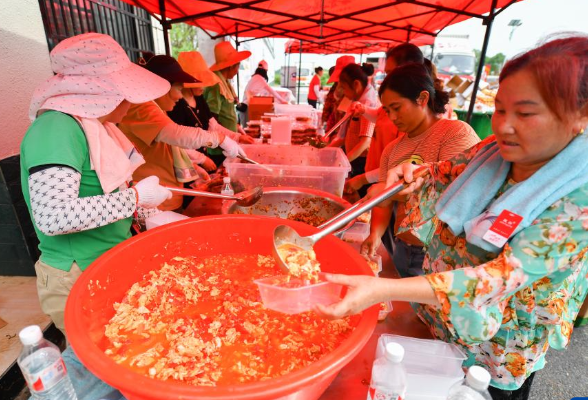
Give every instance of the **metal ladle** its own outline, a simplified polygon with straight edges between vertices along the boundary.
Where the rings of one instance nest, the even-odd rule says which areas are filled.
[[[273,169],[264,165],[245,156],[239,155],[236,157],[244,161],[252,164],[261,167],[261,168],[273,173],[274,171]]]
[[[253,205],[259,201],[263,195],[263,190],[261,186],[258,186],[252,189],[245,191],[233,196],[207,192],[191,189],[186,189],[170,187],[165,187],[173,193],[191,196],[213,198],[229,200],[235,200],[239,206],[248,207]]]
[[[368,201],[360,201],[348,209],[341,212],[320,226],[318,232],[312,235],[304,237],[300,236],[294,229],[289,226],[283,225],[278,226],[274,231],[273,240],[273,255],[279,267],[286,273],[290,272],[288,266],[282,258],[278,249],[281,245],[290,244],[299,247],[303,251],[309,251],[313,249],[314,244],[324,237],[334,232],[362,214],[371,209],[380,203],[388,199],[405,188],[404,181],[399,181]],[[414,179],[421,177],[428,173],[428,168],[422,167],[417,170],[413,173]]]

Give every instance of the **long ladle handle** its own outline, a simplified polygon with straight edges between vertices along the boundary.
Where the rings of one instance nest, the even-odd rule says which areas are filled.
[[[256,165],[270,172],[274,172],[272,171],[274,170],[262,164],[247,157],[240,155],[239,155],[236,157],[251,164]]]
[[[337,215],[322,225],[327,225],[322,230],[308,237],[310,239],[315,243],[324,237],[334,232],[362,214],[367,211],[370,210],[378,204],[388,199],[405,188],[405,183],[401,180],[400,180],[376,196],[366,201],[362,201],[360,205],[350,212],[346,210],[341,213],[347,213],[343,218]],[[414,172],[413,176],[415,179],[428,173],[428,167],[421,167]]]
[[[326,133],[324,137],[325,139],[329,137],[345,122],[353,115],[352,113],[348,113],[340,120]]]
[[[329,220],[318,226],[317,228],[322,230],[323,229],[327,227],[328,225],[333,223],[342,218],[362,205],[362,204],[366,202],[362,198],[350,207],[346,209]]]
[[[175,193],[189,196],[193,196],[213,198],[220,199],[235,200],[239,200],[239,197],[235,196],[225,195],[196,190],[191,189],[187,189],[177,188],[165,186],[165,188],[169,190],[173,193]]]

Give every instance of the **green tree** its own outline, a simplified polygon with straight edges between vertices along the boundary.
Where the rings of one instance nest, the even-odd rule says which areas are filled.
[[[172,51],[172,56],[177,59],[178,53],[186,51],[192,51],[197,49],[197,27],[182,23],[172,25],[172,28],[169,32],[171,49]]]
[[[488,54],[485,59],[485,64],[490,64],[491,68],[490,75],[498,75],[500,72],[503,65],[505,61],[506,56],[502,53],[498,53],[493,56],[489,57]],[[476,72],[478,67],[480,59],[481,51],[477,49],[474,49],[476,60]]]

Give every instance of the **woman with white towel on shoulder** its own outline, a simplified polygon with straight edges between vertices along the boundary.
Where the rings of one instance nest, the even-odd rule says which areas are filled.
[[[133,217],[142,208],[155,208],[171,197],[171,192],[160,185],[156,176],[147,177],[130,188],[129,183],[134,170],[145,162],[143,158],[116,125],[125,115],[132,103],[142,103],[160,97],[169,91],[170,85],[167,81],[131,62],[123,49],[110,36],[94,33],[88,33],[63,40],[50,54],[53,71],[57,73],[35,90],[28,113],[32,122],[21,144],[21,179],[23,194],[39,240],[40,258],[35,265],[39,298],[43,311],[50,316],[56,326],[65,334],[64,313],[67,298],[73,285],[82,272],[100,255],[130,237],[130,230]]]

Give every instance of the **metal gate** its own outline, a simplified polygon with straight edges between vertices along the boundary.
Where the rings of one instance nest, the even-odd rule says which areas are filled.
[[[154,52],[153,29],[149,13],[143,9],[130,5],[119,0],[39,0],[49,48],[51,50],[61,41],[69,37],[88,32],[95,32],[107,34],[113,37],[126,51],[131,60],[137,61],[142,51]]]

